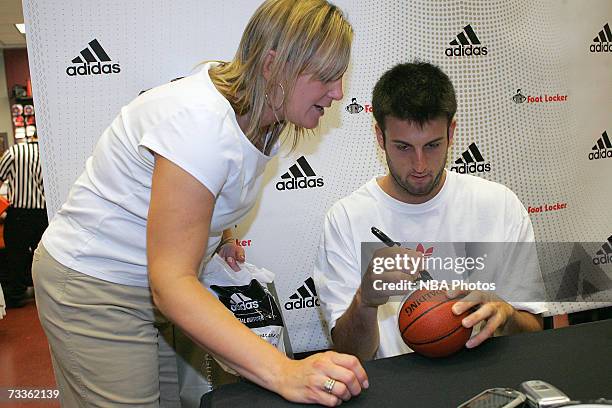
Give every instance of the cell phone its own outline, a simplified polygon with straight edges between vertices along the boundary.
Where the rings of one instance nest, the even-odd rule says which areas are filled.
[[[521,389],[525,394],[527,398],[528,404],[532,407],[542,408],[555,406],[561,404],[570,402],[570,398],[560,390],[550,384],[540,380],[532,380],[521,383]]]
[[[456,408],[507,408],[518,407],[525,402],[526,398],[524,394],[518,391],[508,388],[490,388],[478,394],[458,407]]]

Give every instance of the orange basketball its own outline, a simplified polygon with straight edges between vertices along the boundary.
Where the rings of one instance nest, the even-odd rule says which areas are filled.
[[[469,310],[458,316],[453,313],[451,309],[458,299],[448,299],[443,290],[416,290],[404,302],[401,307],[398,320],[399,329],[403,340],[414,351],[428,357],[443,357],[448,356],[462,349],[472,333],[472,329],[463,327],[461,322],[470,312]]]

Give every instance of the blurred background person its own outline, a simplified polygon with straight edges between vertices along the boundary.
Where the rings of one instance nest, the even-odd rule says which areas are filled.
[[[22,307],[26,298],[27,288],[32,286],[31,268],[34,250],[48,224],[37,134],[36,134],[26,143],[15,144],[5,152],[0,161],[0,181],[8,184],[8,200],[11,204],[7,210],[4,228],[4,239],[6,248],[8,269],[7,280],[3,286],[6,308]]]

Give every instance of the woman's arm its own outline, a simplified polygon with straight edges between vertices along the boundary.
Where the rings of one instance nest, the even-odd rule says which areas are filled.
[[[182,328],[196,343],[220,357],[244,377],[293,401],[318,403],[330,406],[359,393],[363,384],[367,385],[367,376],[356,358],[335,353],[327,353],[299,361],[290,360],[271,345],[261,339],[240,322],[211,294],[198,281],[197,272],[206,247],[215,199],[212,193],[191,175],[161,156],[156,155],[147,228],[147,245],[149,280],[154,302],[167,317]],[[338,380],[332,395],[323,391],[322,386],[329,377]]]

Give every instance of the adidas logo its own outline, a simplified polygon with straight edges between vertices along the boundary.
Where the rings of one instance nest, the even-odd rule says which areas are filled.
[[[612,235],[607,238],[607,240],[602,246],[602,248],[597,251],[595,256],[593,259],[593,265],[608,264],[612,264]]]
[[[424,257],[428,257],[432,255],[434,251],[435,248],[433,246],[426,249],[423,245],[422,243],[419,243],[416,248],[416,251],[422,253]]]
[[[295,310],[299,309],[316,307],[320,306],[320,304],[316,291],[312,277],[307,278],[303,285],[299,287],[295,293],[289,297],[290,300],[286,302],[284,306],[286,310]]]
[[[315,178],[316,176],[315,172],[309,164],[304,156],[297,159],[297,163],[291,166],[287,172],[280,176],[283,181],[276,182],[276,187],[279,191],[300,189],[320,187],[324,186],[323,177]]]
[[[610,28],[609,23],[606,23],[603,28],[593,40],[593,44],[590,45],[590,52],[612,52],[612,33]]]
[[[471,143],[466,151],[462,153],[461,157],[454,161],[455,165],[451,167],[451,170],[461,174],[489,172],[491,169],[490,163],[486,163],[475,143]]]
[[[232,312],[250,310],[259,308],[259,302],[248,297],[243,294],[239,293],[233,293],[230,297],[230,309]]]
[[[463,28],[463,31],[458,34],[456,38],[449,43],[452,47],[446,48],[445,55],[449,57],[470,56],[487,55],[488,51],[487,46],[481,46],[481,43],[470,24],[469,24]]]
[[[593,160],[607,158],[612,158],[612,145],[606,131],[604,131],[601,137],[597,140],[596,144],[592,148],[593,152],[589,153],[589,160]]]
[[[89,47],[84,48],[77,57],[73,58],[71,62],[78,65],[67,67],[66,72],[68,76],[79,76],[94,75],[119,73],[121,71],[120,66],[118,63],[111,64],[111,59],[96,38],[94,39],[88,43]]]

